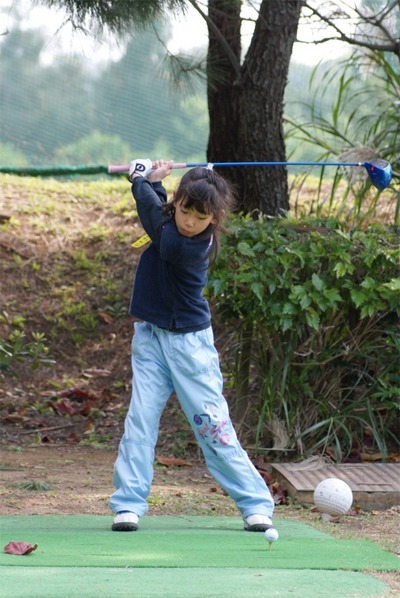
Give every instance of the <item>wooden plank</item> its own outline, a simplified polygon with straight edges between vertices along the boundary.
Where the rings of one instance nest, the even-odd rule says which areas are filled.
[[[287,491],[289,496],[301,504],[308,505],[313,504],[313,492],[318,483],[326,478],[335,477],[348,483],[353,492],[354,500],[353,505],[358,505],[364,510],[389,508],[400,504],[400,463],[381,463],[341,464],[335,465],[326,463],[321,460],[313,460],[300,463],[289,463],[285,464],[277,463],[272,464],[273,472],[283,489]]]

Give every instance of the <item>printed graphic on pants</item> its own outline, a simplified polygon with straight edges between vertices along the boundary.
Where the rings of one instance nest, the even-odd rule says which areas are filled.
[[[217,423],[213,423],[209,413],[202,413],[200,414],[194,414],[193,420],[197,427],[200,438],[208,442],[212,445],[216,445],[218,444],[225,445],[229,444],[230,436],[226,429],[230,425],[230,421],[228,418]]]

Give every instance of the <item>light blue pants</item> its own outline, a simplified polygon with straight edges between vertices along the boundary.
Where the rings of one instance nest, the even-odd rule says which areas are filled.
[[[174,390],[202,450],[209,472],[234,501],[243,517],[253,514],[272,515],[274,502],[267,486],[241,446],[231,422],[226,401],[222,395],[222,379],[211,327],[203,331],[180,334],[172,333],[145,322],[135,324],[135,332],[132,345],[132,363],[133,375],[132,398],[125,422],[125,428],[114,469],[114,483],[116,490],[111,497],[110,506],[114,513],[125,510],[132,511],[141,517],[148,509],[147,500],[153,478],[153,465],[161,415],[169,397]]]

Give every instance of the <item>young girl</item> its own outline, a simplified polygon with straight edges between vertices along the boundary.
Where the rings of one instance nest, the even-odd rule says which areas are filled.
[[[228,407],[222,393],[222,379],[217,352],[214,345],[209,306],[203,295],[210,257],[217,248],[217,230],[226,210],[232,208],[233,198],[229,184],[210,168],[199,167],[189,170],[182,178],[171,203],[167,204],[167,194],[160,181],[171,173],[172,162],[143,160],[132,161],[129,174],[140,220],[152,242],[139,259],[129,313],[136,318],[132,350],[133,385],[132,397],[114,470],[115,491],[110,500],[111,509],[116,514],[112,526],[113,531],[137,531],[139,519],[148,509],[147,501],[153,477],[153,465],[161,415],[170,395],[174,391],[201,447],[208,469],[215,479],[234,501],[244,520],[244,530],[263,531],[272,527],[273,500],[267,486],[239,442],[229,416]]]

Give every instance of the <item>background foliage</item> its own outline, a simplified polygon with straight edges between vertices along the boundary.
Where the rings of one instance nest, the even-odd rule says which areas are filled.
[[[0,164],[12,166],[54,164],[64,163],[77,164],[80,159],[85,163],[95,163],[100,159],[105,163],[126,161],[137,155],[174,155],[177,160],[203,159],[207,140],[208,124],[204,88],[202,94],[189,96],[175,92],[160,67],[163,61],[165,49],[153,32],[137,34],[127,45],[125,53],[115,62],[92,64],[68,55],[61,56],[49,64],[43,60],[46,50],[46,36],[38,30],[22,30],[16,24],[10,32],[0,37],[0,99],[2,116],[0,126]]]
[[[235,414],[251,435],[255,428],[256,446],[297,452],[306,455],[321,451],[341,460],[352,451],[370,445],[386,456],[399,440],[399,339],[398,300],[400,287],[398,235],[395,229],[376,225],[365,230],[357,229],[348,230],[336,219],[282,220],[260,218],[256,220],[238,216],[232,220],[218,262],[211,272],[210,283],[215,311],[227,332],[230,359],[225,361],[226,373],[236,392],[237,400]]]
[[[16,19],[11,30],[0,38],[0,99],[2,115],[0,126],[0,165],[17,166],[68,163],[124,162],[136,155],[171,156],[178,161],[205,160],[208,132],[208,118],[205,81],[197,78],[195,87],[174,87],[165,60],[165,47],[153,30],[138,33],[126,43],[126,47],[118,59],[105,63],[93,64],[80,58],[66,54],[58,56],[50,63],[45,59],[48,41],[43,31],[23,28]],[[313,103],[315,111],[324,113],[330,101],[308,84],[313,68],[294,61],[290,68],[285,110],[288,121],[305,122],[308,117],[308,106]],[[286,142],[290,159],[307,160],[316,158],[318,150],[313,140],[302,140],[302,144],[288,134]],[[170,26],[165,22],[161,28],[166,41],[171,34]],[[319,73],[329,73],[333,64],[327,63],[320,66]],[[340,75],[336,73],[331,84],[336,85]],[[300,102],[298,93],[300,86],[303,91]],[[285,127],[290,132],[289,124]]]

